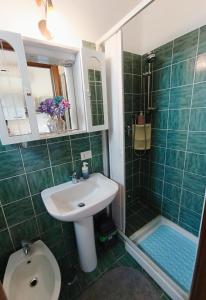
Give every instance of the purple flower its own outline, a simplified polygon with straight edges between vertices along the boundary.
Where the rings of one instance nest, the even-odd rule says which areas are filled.
[[[65,99],[61,96],[56,96],[54,99],[52,98],[45,99],[45,100],[41,102],[39,106],[37,111],[43,113],[45,113],[51,116],[52,117],[63,117],[65,113],[65,109],[70,109],[70,105],[69,101]]]

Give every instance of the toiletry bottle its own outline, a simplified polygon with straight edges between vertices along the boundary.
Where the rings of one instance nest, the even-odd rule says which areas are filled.
[[[140,125],[144,125],[145,123],[145,118],[143,112],[140,112],[139,116],[138,114],[138,124]]]
[[[84,179],[88,179],[89,178],[89,174],[88,163],[87,162],[83,162],[82,171],[83,180]]]

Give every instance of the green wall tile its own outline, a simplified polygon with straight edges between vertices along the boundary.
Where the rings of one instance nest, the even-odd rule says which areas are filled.
[[[168,108],[169,104],[169,90],[165,90],[161,91],[157,91],[152,93],[153,105],[156,108],[161,110],[166,109]]]
[[[206,155],[191,153],[187,153],[186,155],[185,170],[189,172],[204,176],[206,176],[205,168],[206,162]]]
[[[68,140],[68,142],[61,143],[63,142],[57,143],[49,144],[49,150],[51,162],[52,165],[56,165],[71,161],[72,160],[70,143]]]
[[[133,54],[132,57],[133,58],[132,65],[133,66],[132,71],[133,74],[141,75],[142,71],[141,68],[142,58],[141,60],[141,55],[135,54]]]
[[[166,165],[179,169],[183,169],[184,167],[185,152],[181,151],[171,150],[173,149],[167,149],[166,154]]]
[[[0,230],[2,230],[6,228],[6,224],[4,215],[3,214],[2,208],[0,206]]]
[[[158,178],[159,179],[163,179],[164,177],[164,165],[159,164],[155,163],[151,163],[151,176],[154,177]]]
[[[32,147],[25,149],[21,149],[22,153],[24,164],[26,171],[27,172],[29,172],[44,168],[49,167],[49,159],[47,147],[48,146],[44,145],[42,146],[38,146]]]
[[[170,215],[171,216],[175,218],[178,218],[179,209],[179,205],[178,205],[172,201],[169,200],[165,198],[163,200],[163,214],[165,213]]]
[[[30,198],[26,198],[24,199],[19,201],[15,203],[15,206],[13,203],[9,204],[4,207],[4,211],[8,225],[11,226],[24,221],[29,218],[34,217],[34,211],[32,205],[31,199]],[[18,211],[17,209],[18,206]]]
[[[133,82],[133,78],[132,74],[124,74],[124,92],[127,93],[132,93],[133,89],[133,85],[132,80]]]
[[[206,24],[204,27],[203,25],[200,29],[199,45],[198,48],[198,54],[201,54],[206,52]]]
[[[166,166],[165,169],[165,181],[171,184],[173,184],[177,186],[181,186],[182,182],[183,172],[182,170],[171,168],[173,167]]]
[[[123,55],[125,56],[123,56],[124,62],[124,73],[130,73],[131,75],[132,71],[133,55],[132,53],[124,51]]]
[[[24,171],[21,157],[20,152],[19,150],[13,150],[15,151],[1,152],[0,155],[0,179],[6,178],[24,173]]]
[[[204,201],[204,197],[190,192],[186,190],[183,190],[182,195],[181,202],[181,206],[188,209],[192,210],[194,212],[198,213],[200,216],[202,213],[203,205]]]
[[[191,113],[190,124],[190,131],[206,131],[206,121],[205,123],[206,117],[206,108],[199,108],[195,109],[192,109]]]
[[[41,194],[35,194],[37,195],[33,195],[32,198],[33,203],[35,212],[36,214],[37,215],[41,213],[46,211],[46,209],[42,199]]]
[[[14,177],[9,179],[1,180],[0,183],[0,200],[2,204],[3,204],[9,203],[26,197],[30,194],[29,193],[28,187],[25,174],[20,176]]]
[[[206,83],[204,82],[202,83],[196,84],[194,85],[193,98],[192,103],[192,107],[206,107],[206,96],[205,98],[206,92]]]
[[[157,163],[164,164],[165,158],[165,148],[155,147],[153,146],[150,151],[151,153],[151,159],[152,161]]]
[[[72,175],[74,171],[73,164],[71,163],[68,163],[64,164],[55,166],[52,168],[54,179],[55,185],[61,184],[62,183],[67,182],[72,180]]]
[[[151,191],[155,193],[160,195],[162,194],[163,182],[163,181],[153,177],[151,177],[151,181],[150,186]]]
[[[185,150],[186,146],[187,132],[185,131],[176,131],[170,130],[168,131],[167,140],[167,147],[170,148],[178,150]]]
[[[192,84],[191,86],[187,86],[175,88],[171,89],[170,100],[170,109],[185,108],[189,108],[191,103],[192,93]]]
[[[192,228],[193,228],[197,231],[199,231],[200,224],[201,218],[201,216],[186,209],[187,208],[182,208],[180,214],[180,219],[179,221],[184,223],[188,225]]]
[[[21,244],[21,241],[24,240],[33,241],[39,238],[39,235],[36,220],[35,218],[29,220],[15,226],[14,226],[10,229],[13,241],[16,248],[20,248]]]
[[[152,127],[155,128],[162,129],[166,129],[167,127],[168,114],[168,110],[163,110],[165,111],[158,111],[153,114],[152,119]]]
[[[99,173],[99,172],[102,173],[103,171],[103,159],[102,155],[99,155],[92,158],[92,170],[95,174],[96,172]]]
[[[189,132],[188,141],[188,151],[189,151],[202,154],[206,154],[206,146],[205,148],[206,142],[206,132]]]
[[[46,211],[45,213],[43,213],[37,217],[38,226],[39,226],[40,233],[43,233],[49,230],[53,227],[58,226],[59,222],[54,218],[50,216]]]
[[[82,152],[90,150],[90,145],[89,138],[82,138],[80,139],[76,139],[71,141],[72,147],[72,151],[73,159],[76,160],[80,159],[80,152]]]
[[[170,110],[169,113],[168,125],[168,129],[175,130],[186,130],[188,129],[189,115],[190,112],[189,109],[182,109],[180,110]]]
[[[195,57],[197,50],[198,34],[198,30],[194,30],[194,31],[188,33],[174,40],[173,59],[173,63],[174,63],[190,58]]]
[[[170,184],[166,182],[164,184],[164,189],[163,193],[164,197],[172,201],[177,203],[177,205],[180,201],[181,192],[181,188],[174,185]]]
[[[133,95],[131,94],[124,94],[124,104],[125,112],[132,112],[133,108]]]
[[[141,94],[141,76],[139,75],[133,75],[133,94]]]
[[[102,137],[103,136],[100,135],[96,136],[90,137],[91,146],[92,154],[93,156],[98,155],[102,153]]]
[[[198,56],[196,64],[195,73],[195,82],[199,82],[206,81],[206,53],[204,54],[200,54],[202,55]]]
[[[41,170],[30,173],[28,173],[28,179],[30,187],[31,193],[31,194],[35,194],[39,193],[43,190],[47,188],[52,186],[53,182],[52,181],[52,177],[51,170],[49,169],[43,169],[45,170]]]
[[[206,179],[206,177],[200,176],[199,175],[186,172],[185,171],[183,182],[183,187],[188,190],[195,193],[200,195],[204,195],[205,191]]]
[[[172,56],[172,49],[173,43],[171,42],[168,43],[154,50],[156,56],[154,62],[154,68],[155,70],[161,68],[165,67],[171,64]]]
[[[154,71],[153,76],[153,89],[154,91],[159,90],[165,89],[169,88],[170,82],[170,72],[171,68],[170,67],[166,67],[157,71]]]
[[[153,145],[157,146],[162,147],[166,146],[166,130],[153,129],[152,132],[152,145]]]
[[[172,68],[172,76],[171,83],[172,87],[180,86],[190,84],[192,84],[193,80],[195,63],[195,59],[190,59],[173,65]]]
[[[7,254],[8,255],[10,254],[13,249],[13,248],[9,234],[8,230],[2,230],[4,231],[0,231],[0,250],[1,256],[3,256]]]

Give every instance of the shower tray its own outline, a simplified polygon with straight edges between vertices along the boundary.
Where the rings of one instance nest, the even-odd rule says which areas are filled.
[[[139,230],[130,236],[130,240],[126,241],[126,249],[134,258],[150,275],[172,299],[179,300],[188,299],[191,285],[195,262],[198,242],[198,238],[174,223],[162,216],[158,216]]]

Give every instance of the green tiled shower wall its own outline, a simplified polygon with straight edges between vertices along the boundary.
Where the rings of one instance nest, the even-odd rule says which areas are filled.
[[[133,150],[132,143],[132,125],[135,119],[135,115],[139,112],[141,103],[141,84],[142,78],[141,55],[133,54],[128,52],[124,52],[124,96],[125,126],[125,160],[126,182],[126,202],[127,208],[134,204],[137,200],[140,194],[139,187],[140,161],[138,157]]]
[[[28,148],[24,148],[20,145],[4,146],[0,145],[0,278],[2,278],[9,255],[15,250],[20,248],[20,240],[25,239],[30,241],[40,239],[44,241],[57,257],[58,260],[67,255],[71,256],[76,252],[74,238],[72,223],[66,223],[58,221],[48,215],[43,204],[40,193],[44,189],[71,180],[71,175],[75,169],[80,177],[81,167],[80,152],[92,149],[92,159],[88,160],[90,172],[103,172],[102,147],[102,137],[101,132],[94,132],[96,133],[75,135],[59,138],[37,141],[28,143]]]
[[[139,161],[140,167],[139,178],[140,192],[139,197],[142,202],[150,206],[155,211],[168,218],[198,236],[203,206],[206,183],[206,89],[206,25],[199,29],[195,30],[180,37],[154,50],[156,57],[153,68],[153,77],[152,96],[154,105],[157,109],[152,114],[152,148]],[[127,168],[129,162],[128,157],[126,161],[127,179],[134,175],[134,170]],[[144,55],[142,58],[142,66],[144,63]],[[125,115],[127,115],[126,110],[127,105],[125,105]],[[127,100],[127,95],[125,95],[125,103]],[[128,64],[125,56],[125,64]],[[135,191],[131,186],[130,190]]]

